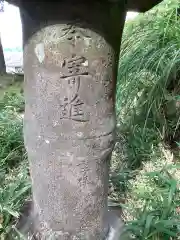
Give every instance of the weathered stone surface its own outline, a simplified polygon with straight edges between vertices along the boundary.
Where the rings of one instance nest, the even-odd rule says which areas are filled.
[[[19,232],[21,232],[25,239],[30,240],[40,240],[41,238],[40,234],[37,231],[36,224],[37,226],[37,220],[38,216],[33,212],[33,202],[31,201],[27,201],[24,206],[21,213],[21,216],[18,223],[16,224],[16,228],[17,228]],[[124,237],[124,225],[122,221],[118,216],[119,216],[119,208],[118,211],[118,215],[115,209],[111,207],[108,211],[108,215],[106,220],[108,221],[109,225],[109,227],[106,238],[103,240],[120,240],[122,237],[122,240],[129,240],[128,236]],[[17,232],[11,231],[7,239],[12,240],[10,239],[15,239],[17,235]]]
[[[48,15],[48,9],[41,10],[41,18],[34,21],[25,13],[21,14],[25,31],[24,63],[25,83],[25,96],[26,102],[24,124],[25,143],[30,163],[35,211],[38,216],[38,230],[41,234],[40,239],[45,239],[76,240],[101,240],[106,237],[110,229],[107,204],[109,162],[114,143],[116,121],[115,116],[115,90],[120,40],[125,16],[125,6],[121,5],[109,4],[105,7],[100,5],[81,4],[75,8],[65,3],[63,5],[57,4],[55,12],[59,11],[59,16],[56,15],[56,22],[53,15]],[[116,20],[121,26],[121,30],[116,28]],[[44,21],[47,10],[48,21]],[[64,21],[65,15],[70,21]]]

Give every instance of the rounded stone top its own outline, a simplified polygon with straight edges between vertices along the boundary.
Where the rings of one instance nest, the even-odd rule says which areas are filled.
[[[127,11],[129,10],[140,11],[138,12],[143,12],[147,11],[159,3],[163,1],[164,0],[95,0],[93,1],[102,2],[109,1],[113,3],[114,2],[121,2],[126,1],[127,3]],[[39,2],[38,0],[34,1],[20,0],[8,0],[6,1],[17,6],[22,7],[24,5],[28,6],[29,4],[30,6],[33,1],[33,4],[35,4]],[[76,1],[80,1],[78,0],[72,0],[72,4],[74,2],[75,5]],[[50,1],[51,3],[52,5],[53,3],[53,1]],[[64,0],[60,0],[58,1],[63,1]],[[54,2],[58,2],[56,1],[54,1]],[[85,1],[87,0],[83,0]]]

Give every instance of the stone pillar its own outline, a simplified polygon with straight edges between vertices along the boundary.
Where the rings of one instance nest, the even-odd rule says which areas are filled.
[[[25,99],[26,103],[24,125],[25,144],[27,149],[31,172],[33,196],[35,210],[38,215],[40,239],[81,240],[103,240],[108,234],[110,227],[108,220],[108,210],[107,203],[109,162],[114,143],[116,122],[115,117],[115,89],[117,73],[118,58],[121,38],[125,17],[125,5],[107,2],[98,3],[87,1],[63,1],[57,3],[37,3],[35,7],[28,3],[21,12],[24,32],[24,47]]]

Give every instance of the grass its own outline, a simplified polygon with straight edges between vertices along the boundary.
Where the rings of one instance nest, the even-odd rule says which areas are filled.
[[[179,169],[180,157],[179,149],[180,133],[180,31],[179,25],[180,19],[179,11],[180,5],[178,0],[165,0],[163,3],[146,14],[138,16],[135,21],[126,23],[123,37],[117,88],[117,104],[119,139],[112,160],[112,171],[111,178],[115,191],[112,197],[115,201],[121,205],[123,209],[123,218],[127,224],[126,229],[133,239],[167,240],[180,239],[180,220],[179,215],[180,203],[179,189],[180,173]]]
[[[21,84],[17,83],[9,86],[8,84],[1,90],[0,109],[0,240],[6,239],[7,235],[12,231],[12,227],[16,224],[20,216],[20,211],[23,205],[25,200],[29,196],[30,184],[28,174],[26,154],[24,147],[23,141],[22,122],[22,118],[20,114],[23,109],[24,105],[24,101],[23,97],[21,93]]]

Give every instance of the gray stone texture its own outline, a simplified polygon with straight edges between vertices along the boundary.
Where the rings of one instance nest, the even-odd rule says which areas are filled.
[[[111,4],[79,3],[75,6],[70,3],[62,2],[53,5],[51,10],[46,6],[36,9],[32,20],[30,12],[21,12],[24,31],[24,64],[25,80],[24,89],[26,105],[25,109],[24,128],[25,143],[30,164],[35,211],[38,217],[37,229],[40,233],[40,239],[77,240],[104,240],[110,230],[110,224],[107,207],[108,179],[109,163],[114,144],[116,123],[115,114],[115,90],[120,40],[125,17],[125,9],[124,5]]]

